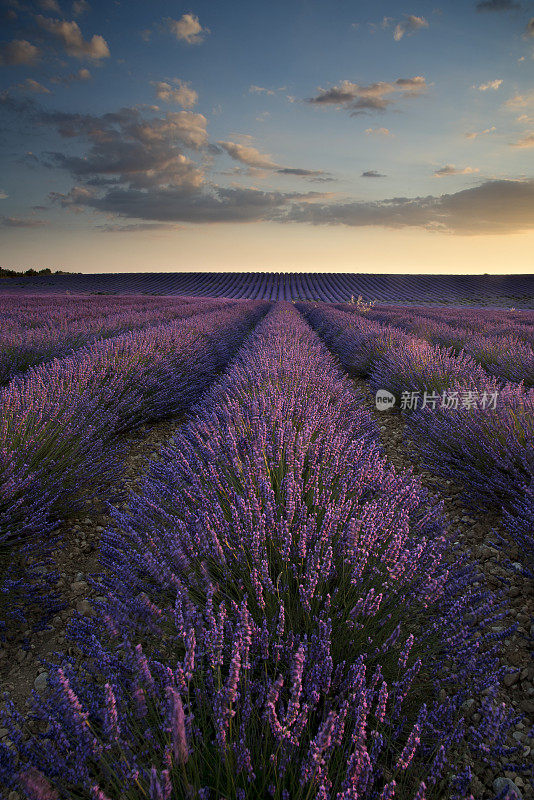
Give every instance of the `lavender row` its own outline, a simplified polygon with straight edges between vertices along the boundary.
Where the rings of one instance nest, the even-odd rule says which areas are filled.
[[[433,346],[398,329],[327,307],[302,306],[308,318],[340,358],[343,365],[355,374],[368,377],[374,391],[384,389],[392,393],[405,416],[406,432],[424,465],[438,474],[464,486],[464,501],[476,507],[484,506],[507,510],[506,518],[511,540],[519,546],[525,567],[532,572],[534,563],[534,531],[528,511],[532,509],[532,492],[534,484],[534,390],[512,382],[504,383],[489,375],[466,352],[456,356],[452,350]]]
[[[531,307],[534,294],[534,275],[485,276],[479,275],[414,275],[331,273],[219,272],[134,273],[126,274],[85,274],[20,276],[0,281],[3,292],[53,294],[69,291],[74,293],[141,294],[211,296],[272,300],[317,300],[331,302],[348,302],[353,294],[375,299],[381,302],[404,305],[413,303],[461,305],[467,303],[473,305],[516,306]]]
[[[107,470],[113,448],[107,445],[120,433],[144,422],[181,411],[197,399],[217,371],[225,365],[242,340],[245,333],[266,309],[265,303],[249,303],[187,321],[171,323],[141,331],[126,333],[77,350],[70,356],[30,369],[24,377],[14,379],[0,394],[0,425],[3,447],[0,511],[0,542],[33,530],[39,532],[50,507],[69,507],[77,495],[92,493]]]
[[[456,355],[466,353],[482,366],[487,373],[505,381],[522,382],[527,386],[534,386],[534,326],[531,321],[524,324],[517,321],[512,323],[501,318],[497,321],[494,315],[481,317],[467,312],[459,318],[455,326],[443,320],[443,314],[421,314],[417,311],[411,313],[390,311],[371,311],[367,313],[370,319],[397,327],[406,332],[441,347],[452,348]]]
[[[62,515],[76,509],[86,500],[101,492],[108,497],[112,485],[117,482],[127,445],[117,438],[118,434],[151,420],[182,412],[192,404],[233,355],[250,329],[267,310],[267,304],[247,302],[190,320],[172,323],[138,332],[131,332],[78,350],[69,357],[30,369],[24,378],[15,378],[0,394],[0,427],[2,442],[2,457],[0,477],[0,541],[3,558],[22,542],[29,541],[27,552],[39,551],[42,555],[55,544],[54,532]],[[13,611],[15,596],[21,595],[21,605],[32,599],[26,588],[29,575],[10,572],[1,589]]]
[[[187,797],[203,800],[269,798],[276,800],[416,800],[467,797],[470,772],[456,759],[460,748],[476,754],[493,767],[497,758],[514,755],[503,746],[511,712],[493,703],[500,676],[497,638],[488,625],[505,615],[471,567],[450,548],[440,509],[413,475],[397,473],[379,452],[375,425],[324,346],[289,304],[279,303],[244,345],[229,371],[205,395],[124,510],[113,510],[114,527],[103,534],[101,558],[107,569],[105,602],[99,602],[98,618],[79,617],[70,632],[85,655],[82,675],[67,658],[48,666],[51,691],[46,699],[34,696],[34,713],[45,733],[25,743],[19,729],[22,721],[12,706],[3,720],[14,748],[0,744],[0,779],[33,800],[73,798],[100,800]],[[476,730],[463,722],[462,704],[487,689]]]
[[[124,332],[161,324],[174,319],[184,319],[197,313],[216,310],[226,304],[221,300],[202,300],[195,302],[168,300],[158,303],[135,300],[127,303],[115,303],[92,300],[88,302],[81,300],[77,303],[72,300],[45,300],[33,298],[15,306],[10,298],[4,298],[0,303],[0,385],[6,384],[12,377],[25,371],[31,366],[56,358],[63,358],[75,349],[102,338],[108,338]]]
[[[492,336],[497,335],[515,334],[528,341],[532,341],[534,321],[534,310],[522,310],[504,309],[494,310],[465,307],[461,309],[448,307],[432,308],[421,306],[410,306],[402,308],[394,306],[375,304],[368,314],[373,320],[399,325],[410,324],[414,321],[441,323],[456,328],[466,329],[476,334]],[[355,306],[350,304],[340,304],[335,307],[345,311],[354,311]]]

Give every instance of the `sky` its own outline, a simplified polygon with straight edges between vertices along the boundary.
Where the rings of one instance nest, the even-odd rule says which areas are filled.
[[[482,0],[360,2],[344,0],[193,1],[191,6],[165,0],[0,0],[0,265],[9,268],[47,267],[82,272],[191,271],[195,270],[456,273],[532,273],[534,265],[534,1]]]

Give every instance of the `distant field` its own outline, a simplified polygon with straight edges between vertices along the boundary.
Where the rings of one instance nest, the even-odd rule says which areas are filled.
[[[329,273],[215,273],[186,272],[178,273],[87,274],[22,276],[18,278],[5,278],[0,281],[0,293],[51,294],[131,294],[201,296],[271,300],[317,300],[329,302],[349,301],[352,295],[394,304],[453,305],[461,306],[533,308],[534,298],[534,275],[408,275]]]

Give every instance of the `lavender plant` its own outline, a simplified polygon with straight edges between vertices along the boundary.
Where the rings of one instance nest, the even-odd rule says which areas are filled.
[[[404,392],[417,392],[421,394],[436,394],[441,397],[443,393],[455,388],[468,376],[474,384],[480,384],[487,379],[487,374],[471,357],[462,352],[460,355],[454,355],[452,348],[446,349],[431,345],[421,339],[411,339],[398,346],[385,351],[380,359],[376,361],[370,377],[370,384],[373,389],[386,389],[394,395],[399,403]]]
[[[79,617],[70,632],[85,654],[83,674],[77,674],[68,658],[49,666],[51,693],[46,700],[35,698],[34,717],[46,729],[40,737],[23,738],[24,722],[11,704],[3,718],[15,750],[0,744],[0,778],[30,798],[167,799],[172,797],[225,798],[416,800],[467,795],[462,748],[482,749],[490,765],[506,752],[503,739],[513,717],[486,701],[478,730],[467,730],[461,712],[462,702],[499,683],[498,638],[486,627],[505,612],[481,585],[481,577],[453,548],[444,528],[440,506],[411,474],[398,474],[377,449],[377,431],[347,379],[290,304],[279,303],[250,338],[229,371],[205,395],[124,510],[111,509],[115,525],[102,536],[102,557],[107,600],[99,604],[99,618]]]
[[[0,297],[0,385],[4,385],[13,377],[40,363],[67,356],[74,350],[103,338],[109,338],[124,332],[163,324],[178,319],[185,319],[201,312],[211,311],[229,305],[229,301],[205,300],[193,302],[180,299],[162,299],[157,301],[140,298],[89,299],[85,298],[50,298],[28,297],[21,303],[19,298]]]
[[[463,485],[465,502],[474,506],[509,507],[511,503],[520,502],[534,475],[534,391],[524,389],[521,384],[508,383],[500,387],[489,379],[482,383],[464,383],[463,387],[457,386],[458,391],[474,395],[498,393],[496,407],[480,408],[478,403],[461,403],[457,407],[440,406],[434,409],[427,408],[407,417],[407,435],[416,448],[424,464],[438,473]]]
[[[410,340],[407,336],[391,327],[379,325],[357,315],[351,316],[324,306],[312,306],[308,304],[297,304],[297,308],[302,311],[309,322],[339,359],[344,369],[353,375],[368,377],[376,364],[386,352]]]
[[[235,351],[249,329],[268,308],[265,303],[251,303],[230,308],[189,321],[168,324],[141,332],[133,332],[81,349],[70,357],[31,369],[26,377],[14,379],[1,393],[0,429],[3,443],[0,477],[0,573],[7,571],[7,564],[14,564],[12,554],[14,546],[28,539],[40,541],[50,550],[50,536],[57,527],[58,519],[101,491],[108,493],[120,474],[120,461],[126,445],[117,439],[117,435],[146,421],[184,410],[194,402]],[[13,583],[8,583],[12,604],[16,607],[14,587]]]

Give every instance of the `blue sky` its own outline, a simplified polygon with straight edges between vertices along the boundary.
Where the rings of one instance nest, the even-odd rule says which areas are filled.
[[[534,2],[491,0],[438,3],[298,2],[244,3],[96,2],[92,0],[5,0],[1,1],[0,96],[1,131],[0,230],[5,266],[25,267],[39,264],[90,271],[233,268],[347,270],[356,251],[359,271],[372,271],[375,263],[412,271],[454,271],[463,252],[464,271],[529,271],[534,235]],[[502,252],[512,261],[499,269]],[[443,269],[446,253],[452,269]]]

